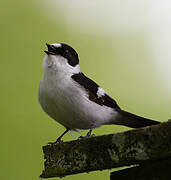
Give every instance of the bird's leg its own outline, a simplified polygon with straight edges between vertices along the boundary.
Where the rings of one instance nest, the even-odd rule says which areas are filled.
[[[94,134],[90,134],[92,133],[92,129],[90,129],[87,134],[86,136],[80,136],[79,139],[87,138],[96,136]]]
[[[92,129],[90,129],[87,134],[86,137],[91,137],[95,135],[90,133],[92,133]]]
[[[64,142],[60,139],[70,130],[68,129],[66,129],[57,139],[55,142],[50,142],[47,144],[53,144],[51,145],[55,144]]]

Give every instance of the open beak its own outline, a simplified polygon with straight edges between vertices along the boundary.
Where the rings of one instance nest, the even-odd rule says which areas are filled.
[[[48,49],[48,50],[43,51],[48,55],[55,55],[56,53],[55,52],[56,50],[54,46],[50,44],[46,43],[46,45]]]

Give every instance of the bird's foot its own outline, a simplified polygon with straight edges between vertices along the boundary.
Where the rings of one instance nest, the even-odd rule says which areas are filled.
[[[69,130],[70,129],[66,129],[65,132],[62,133],[55,142],[49,142],[48,144],[52,145],[59,144],[63,142],[61,139]]]
[[[63,142],[61,139],[58,139],[54,142],[50,142],[47,144],[52,145],[59,144]]]
[[[92,130],[93,129],[90,129],[86,136],[80,136],[79,139],[81,139],[90,138],[95,136],[95,134],[91,134]]]
[[[95,134],[92,134],[88,136],[87,135],[85,136],[81,136],[77,139],[84,139],[88,138],[95,137]]]

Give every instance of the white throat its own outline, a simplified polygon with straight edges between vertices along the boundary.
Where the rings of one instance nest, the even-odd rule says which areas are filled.
[[[70,76],[70,77],[74,74],[76,74],[80,72],[80,66],[78,63],[76,66],[72,66],[68,63],[67,59],[59,55],[47,55],[49,56],[45,56],[43,63],[44,74],[46,75],[47,74],[54,74],[62,76]]]

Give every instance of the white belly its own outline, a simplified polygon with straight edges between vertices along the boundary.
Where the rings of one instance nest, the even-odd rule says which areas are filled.
[[[117,113],[112,108],[104,106],[99,105],[89,100],[87,94],[84,90],[85,89],[80,89],[79,84],[78,84],[71,79],[64,79],[64,78],[60,81],[53,80],[53,81],[43,78],[40,84],[39,91],[39,101],[43,109],[48,115],[61,124],[67,128],[72,129],[90,129],[99,127],[104,124],[108,124],[108,122],[114,119]]]

